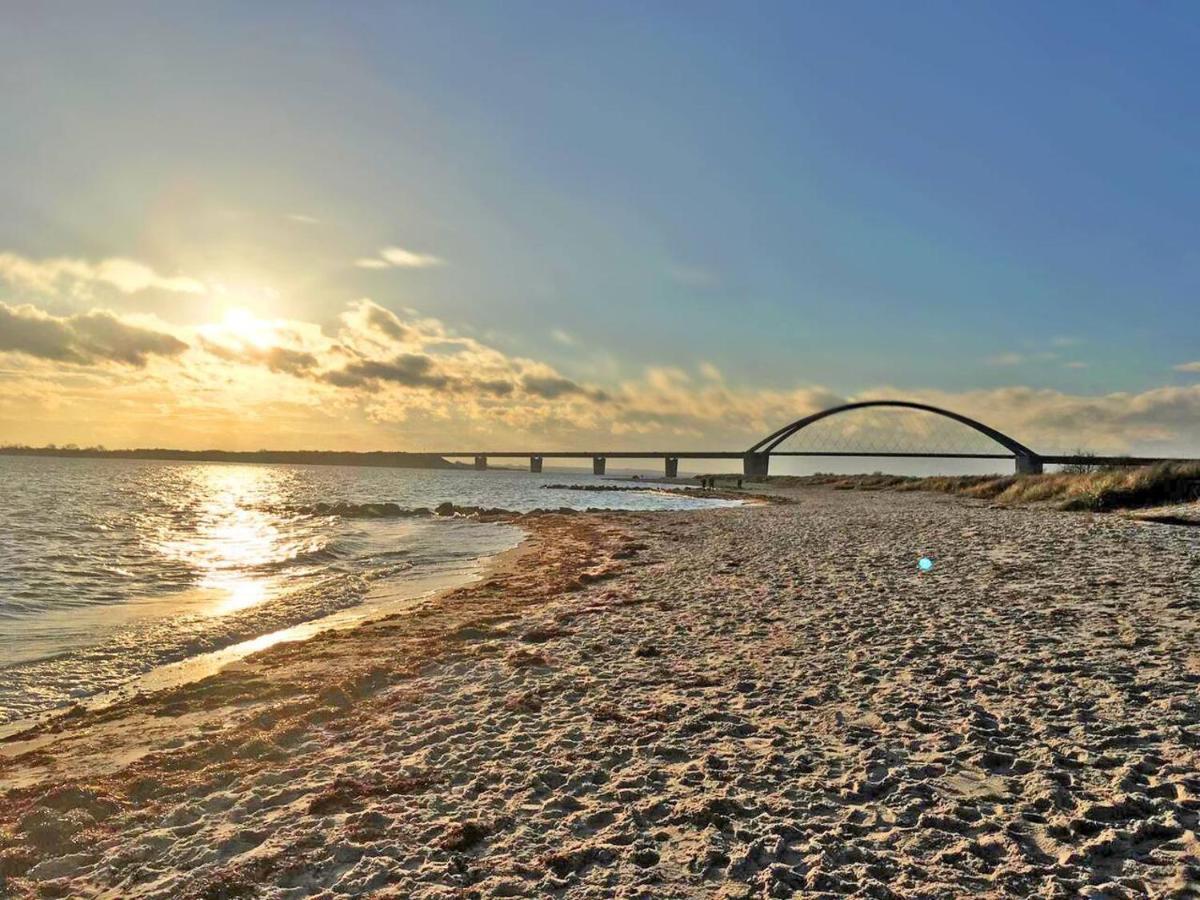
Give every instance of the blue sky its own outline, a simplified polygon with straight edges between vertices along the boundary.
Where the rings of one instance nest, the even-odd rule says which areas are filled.
[[[328,324],[359,297],[394,311],[413,309],[506,354],[541,361],[568,379],[604,386],[639,378],[648,367],[717,367],[727,385],[753,392],[816,386],[847,396],[879,387],[960,394],[1020,387],[1085,397],[1194,387],[1200,374],[1175,369],[1200,359],[1200,155],[1200,13],[1193,4],[771,3],[110,4],[85,14],[76,4],[31,4],[10,9],[0,35],[6,140],[0,144],[0,248],[26,260],[133,258],[159,271],[239,286],[239,304],[260,316]],[[120,315],[154,315],[181,328],[223,314],[213,294],[168,295],[150,289],[105,299]],[[13,283],[8,296],[60,317],[80,312],[79,292],[38,292]],[[440,265],[363,268],[353,264],[388,246],[437,257]]]

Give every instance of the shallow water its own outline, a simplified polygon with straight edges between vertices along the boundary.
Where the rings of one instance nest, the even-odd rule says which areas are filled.
[[[595,484],[601,479],[514,471],[434,470],[0,457],[0,724],[115,689],[150,671],[281,634],[296,636],[301,623],[345,623],[470,579],[486,558],[517,545],[522,533],[511,525],[404,515],[407,511],[448,503],[525,511],[540,508],[674,509],[722,503],[662,492],[585,492],[544,488],[549,484]],[[362,516],[362,504],[396,504],[401,515]],[[341,503],[341,515],[327,509]]]

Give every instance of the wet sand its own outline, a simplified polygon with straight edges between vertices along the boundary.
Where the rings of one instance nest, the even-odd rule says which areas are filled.
[[[67,717],[0,745],[0,890],[16,896],[289,897],[367,894],[397,897],[725,897],[1194,896],[1200,887],[1200,529],[1041,509],[1003,509],[942,495],[803,490],[796,503],[687,513],[619,513],[526,517],[531,537],[485,580],[377,624],[273,648],[205,681]],[[922,554],[936,561],[930,574],[915,568]]]

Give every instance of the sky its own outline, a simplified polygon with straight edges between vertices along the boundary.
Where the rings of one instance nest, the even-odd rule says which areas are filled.
[[[875,398],[922,399],[981,419],[1039,450],[1200,454],[1200,10],[1191,3],[506,3],[331,3],[3,3],[0,34],[0,443],[299,449],[741,449],[794,418],[841,401]]]

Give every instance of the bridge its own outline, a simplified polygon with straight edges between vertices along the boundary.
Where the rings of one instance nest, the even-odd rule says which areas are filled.
[[[666,478],[677,478],[680,459],[742,460],[744,476],[768,476],[771,457],[842,457],[952,459],[1001,459],[1014,461],[1016,474],[1040,474],[1046,464],[1079,464],[1101,466],[1138,466],[1173,460],[1157,457],[1100,456],[1078,454],[1041,454],[1001,432],[967,416],[926,404],[899,400],[872,400],[844,404],[818,412],[789,423],[742,451],[483,451],[441,452],[432,455],[448,458],[472,458],[477,469],[486,469],[491,458],[528,458],[531,472],[542,472],[545,459],[592,459],[594,475],[604,475],[608,460],[663,459]],[[908,446],[890,449],[884,446],[837,449],[826,446],[816,449],[779,449],[780,445],[820,422],[845,414],[868,409],[918,411],[967,428],[993,445],[980,451],[961,449]]]

